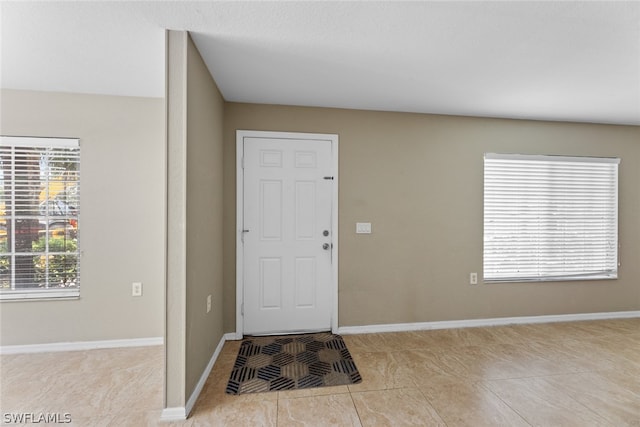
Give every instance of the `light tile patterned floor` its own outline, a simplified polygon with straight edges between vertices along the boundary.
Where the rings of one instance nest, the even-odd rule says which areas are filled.
[[[631,426],[640,427],[640,319],[617,320],[343,336],[363,378],[362,383],[355,385],[235,396],[225,394],[226,383],[240,342],[227,342],[190,417],[186,422],[166,424],[158,422],[162,406],[162,349],[157,347],[58,353],[0,356],[1,382],[0,407],[2,411],[69,412],[74,420],[70,425],[87,426],[352,426]]]

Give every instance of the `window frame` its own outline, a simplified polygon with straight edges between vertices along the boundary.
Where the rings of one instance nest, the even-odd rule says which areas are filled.
[[[577,281],[600,280],[617,280],[620,265],[619,258],[619,166],[621,162],[620,158],[610,157],[566,156],[485,153],[483,169],[483,279],[484,283],[504,283]],[[607,267],[595,272],[590,272],[585,269],[581,272],[569,273],[569,269],[565,269],[564,274],[552,273],[558,267],[551,267],[538,260],[537,264],[531,260],[537,257],[543,258],[540,254],[545,252],[546,260],[551,260],[557,263],[566,262],[566,256],[562,254],[563,246],[576,241],[575,237],[571,237],[557,241],[536,252],[532,252],[524,264],[516,264],[524,266],[521,270],[510,275],[506,272],[500,273],[496,270],[500,267],[492,267],[501,260],[491,259],[487,265],[488,252],[496,248],[495,242],[488,246],[488,239],[497,235],[495,230],[501,227],[509,228],[509,221],[505,220],[497,226],[491,225],[488,233],[488,220],[494,220],[501,215],[510,215],[515,218],[517,213],[522,213],[524,209],[520,208],[509,209],[506,214],[496,214],[495,193],[513,203],[515,196],[510,195],[508,190],[499,189],[501,183],[503,187],[523,182],[521,178],[506,179],[498,184],[493,183],[491,179],[498,175],[492,168],[488,181],[487,160],[512,162],[512,166],[522,163],[546,162],[545,167],[551,169],[553,164],[570,163],[577,168],[579,163],[603,164],[614,165],[609,172],[613,177],[605,197],[611,200],[609,206],[613,208],[613,215],[607,211],[606,220],[602,220],[606,225],[607,242],[614,241],[611,252],[607,249],[601,261]],[[537,220],[538,224],[554,220],[553,224],[566,224],[562,221],[567,221],[571,226],[591,224],[587,221],[571,223],[567,218],[571,216],[561,211],[567,210],[571,203],[563,199],[558,203],[559,197],[543,199],[545,211],[554,213],[539,216]],[[551,178],[547,178],[536,186],[532,185],[528,187],[548,196],[554,192],[548,188],[557,185],[566,185],[577,176],[570,176],[555,181]],[[522,238],[515,240],[499,253],[504,263],[507,264],[509,250],[512,254],[523,248],[523,232],[519,231],[513,235]],[[533,240],[548,244],[558,237],[557,233],[551,237],[543,235],[548,232],[546,228],[534,236]],[[539,269],[545,271],[536,276],[532,274],[533,268],[528,267],[535,264]],[[554,249],[559,250],[560,254],[552,258],[546,255]],[[525,192],[518,193],[522,200],[529,201]],[[488,186],[490,205],[494,203],[488,215]],[[502,201],[500,207],[507,208],[509,203]],[[583,183],[592,182],[586,179],[582,181],[573,181]],[[521,174],[529,173],[528,170],[523,169]],[[588,196],[580,201],[591,200]],[[566,194],[574,194],[565,189]],[[583,236],[587,235],[586,231],[582,231]],[[536,170],[543,170],[537,166],[535,166]],[[522,271],[529,271],[528,276]],[[590,177],[596,175],[595,171]],[[550,227],[547,222],[545,227]],[[607,206],[604,202],[601,206]],[[574,266],[580,266],[576,262]],[[556,221],[560,217],[561,221]],[[518,221],[519,226],[522,221]]]
[[[0,302],[23,301],[61,300],[78,299],[80,295],[80,260],[81,256],[79,227],[80,219],[80,208],[76,206],[76,250],[65,254],[77,256],[77,285],[69,288],[16,288],[12,278],[10,289],[0,289]],[[76,190],[79,198],[80,178],[80,138],[44,137],[0,136],[0,147],[22,148],[26,147],[43,148],[77,148],[77,179]],[[6,255],[14,259],[16,255],[15,251],[9,249]],[[49,254],[49,238],[48,233],[45,254]],[[10,216],[15,221],[16,216],[13,212]],[[49,225],[44,229],[49,231]],[[45,218],[52,218],[48,214]],[[16,227],[12,227],[13,234]],[[48,198],[45,202],[49,202]]]

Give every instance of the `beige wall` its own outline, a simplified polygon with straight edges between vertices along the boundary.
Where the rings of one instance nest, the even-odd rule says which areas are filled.
[[[222,243],[223,145],[222,141],[224,100],[188,34],[183,31],[169,31],[167,59],[167,133],[168,137],[167,166],[167,249],[166,356],[165,365],[166,386],[165,408],[185,407],[223,335]],[[206,300],[208,295],[212,295],[212,311],[206,313]]]
[[[228,103],[225,112],[225,331],[235,331],[235,131],[239,129],[336,133],[340,136],[339,228],[340,249],[339,270],[339,325],[343,326],[520,316],[640,310],[640,266],[637,255],[640,251],[640,127],[561,123],[277,106]],[[468,285],[470,271],[482,274],[483,156],[484,152],[501,152],[622,157],[620,173],[620,239],[622,264],[616,281]],[[372,222],[373,235],[355,235],[355,222]]]
[[[187,269],[187,344],[187,397],[193,391],[223,335],[223,271],[222,266],[223,242],[222,238],[223,224],[222,219],[223,197],[223,119],[224,101],[217,87],[193,42],[189,38],[188,51],[187,80]],[[212,308],[210,313],[206,313],[206,295],[212,295]]]
[[[0,103],[1,111],[0,133],[4,135],[62,137],[78,137],[81,144],[81,204],[80,208],[81,282],[80,299],[63,301],[0,302],[0,345],[45,344],[43,343],[158,337],[163,335],[164,270],[164,191],[165,183],[164,161],[164,101],[159,99],[2,90]],[[143,282],[144,290],[142,298],[131,297],[131,284],[134,280]]]

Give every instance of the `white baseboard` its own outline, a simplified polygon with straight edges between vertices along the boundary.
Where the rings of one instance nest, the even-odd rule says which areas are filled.
[[[225,341],[243,340],[243,336],[242,334],[238,334],[234,332],[230,333],[226,333],[225,336]]]
[[[223,335],[218,344],[207,366],[203,372],[195,388],[187,402],[185,408],[185,415],[188,417],[196,402],[216,361],[219,356],[224,344],[228,340],[233,340],[235,337],[235,333],[228,333]]]
[[[163,409],[160,417],[160,421],[163,422],[181,421],[186,419],[187,415],[184,407],[173,407],[169,408],[165,408]]]
[[[193,408],[218,357],[226,341],[235,339],[236,333],[227,333],[222,336],[211,358],[201,376],[194,390],[186,403],[185,407],[175,407],[163,409],[159,421],[164,422],[179,421],[186,420]]]
[[[338,328],[338,333],[346,335],[351,334],[359,334],[389,332],[401,332],[412,331],[476,327],[497,326],[520,324],[546,323],[612,319],[633,318],[640,317],[640,311],[623,311],[619,312],[587,313],[574,314],[530,316],[500,318],[478,319],[408,323],[384,324],[357,326],[346,326]]]
[[[45,352],[57,352],[114,348],[163,345],[163,337],[150,337],[148,338],[123,339],[115,340],[89,341],[67,342],[50,343],[42,344],[20,345],[12,345],[0,346],[0,354],[38,353]]]

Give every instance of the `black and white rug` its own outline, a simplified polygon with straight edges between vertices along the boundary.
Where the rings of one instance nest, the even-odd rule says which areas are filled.
[[[249,337],[243,340],[226,389],[227,394],[237,394],[343,385],[359,383],[362,379],[342,337],[331,333],[318,333],[312,334],[277,336]]]

